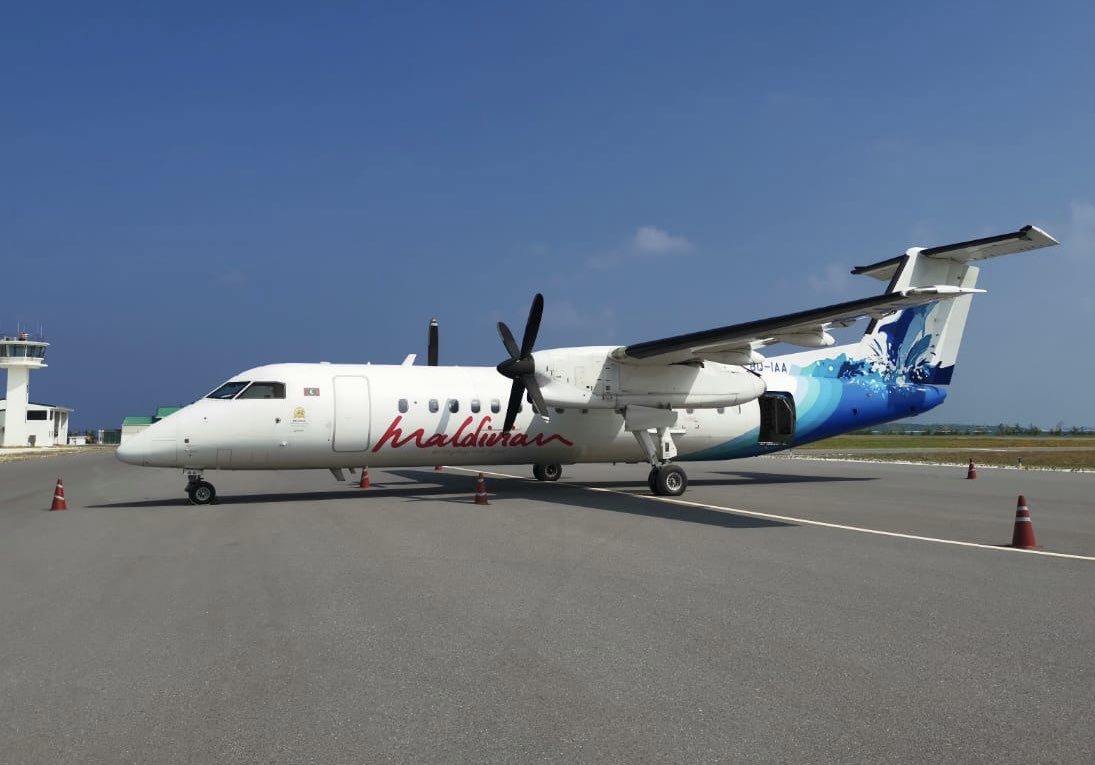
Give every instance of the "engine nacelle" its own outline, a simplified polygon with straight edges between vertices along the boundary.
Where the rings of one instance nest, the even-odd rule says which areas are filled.
[[[563,408],[602,408],[619,409],[629,405],[663,408],[710,408],[735,406],[757,399],[766,392],[765,382],[760,376],[739,366],[711,362],[667,365],[663,366],[620,363],[608,357],[611,349],[555,349],[535,354],[536,373],[541,383],[541,391],[548,406]]]

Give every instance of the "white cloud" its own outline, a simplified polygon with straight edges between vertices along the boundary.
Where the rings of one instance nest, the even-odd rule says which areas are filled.
[[[587,258],[586,265],[590,268],[598,270],[608,269],[624,261],[624,254],[617,251],[610,251],[596,254]]]
[[[850,292],[852,285],[852,276],[846,266],[841,264],[831,263],[826,265],[822,275],[810,274],[807,278],[810,288],[815,292],[823,294],[833,294]]]
[[[616,267],[636,260],[687,254],[694,251],[695,247],[686,237],[672,234],[665,230],[651,225],[646,225],[638,228],[632,238],[620,248],[597,253],[587,258],[586,264],[588,268],[600,270]]]
[[[1095,204],[1085,201],[1074,201],[1071,205],[1071,214],[1067,233],[1061,240],[1066,261],[1065,269],[1059,275],[1062,282],[1056,289],[1058,299],[1082,315],[1087,322],[1095,313],[1095,298],[1090,291],[1090,285],[1095,283]]]
[[[650,225],[640,227],[635,234],[633,244],[634,250],[640,255],[665,255],[691,252],[695,247],[684,236],[675,236],[662,229]]]
[[[242,288],[248,285],[249,280],[246,274],[239,269],[233,269],[220,274],[216,278],[216,283],[222,287],[233,288]]]
[[[781,108],[795,106],[801,103],[801,97],[794,93],[787,91],[772,91],[764,95],[761,102],[761,106],[767,108]]]
[[[1095,205],[1085,201],[1076,201],[1071,204],[1071,215],[1068,239],[1063,243],[1068,253],[1071,257],[1080,259],[1095,258]]]
[[[592,306],[587,310],[566,299],[553,301],[546,307],[543,320],[545,329],[568,338],[574,342],[594,342],[599,343],[610,342],[616,334],[616,315],[610,306]]]

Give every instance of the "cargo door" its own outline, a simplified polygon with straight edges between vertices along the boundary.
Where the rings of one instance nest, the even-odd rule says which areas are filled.
[[[789,393],[781,392],[769,392],[759,398],[760,413],[760,423],[759,444],[788,444],[792,442],[794,435],[796,423],[796,412],[794,399]]]
[[[370,392],[367,378],[360,376],[335,376],[334,381],[334,419],[333,448],[335,452],[355,452],[368,450],[370,443]]]

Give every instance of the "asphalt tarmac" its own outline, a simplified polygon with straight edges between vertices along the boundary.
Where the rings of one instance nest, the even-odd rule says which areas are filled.
[[[374,488],[360,491],[321,472],[209,473],[222,503],[203,507],[187,505],[179,471],[142,469],[90,454],[0,465],[0,761],[13,763],[738,762],[1094,762],[1095,753],[1095,475],[980,468],[975,482],[957,468],[772,459],[689,465],[688,505],[648,498],[643,466],[568,466],[559,485],[490,475],[488,507],[473,504],[474,476],[455,469],[370,471]],[[1007,550],[1018,494],[1026,495],[1039,542],[1048,556]],[[47,512],[58,475],[64,479],[69,511]],[[503,468],[491,472],[528,475],[527,468]]]

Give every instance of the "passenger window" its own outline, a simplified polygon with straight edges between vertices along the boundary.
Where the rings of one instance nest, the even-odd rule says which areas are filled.
[[[285,399],[285,384],[278,382],[254,382],[236,398],[242,399]]]
[[[480,401],[477,399],[472,399],[470,403],[470,408],[472,413],[480,413]]]
[[[496,414],[500,412],[500,401],[497,399],[492,399],[490,403],[490,408],[491,412]]]
[[[408,410],[408,404],[407,399],[399,399],[398,404],[398,411],[401,413],[406,413]]]
[[[448,403],[448,407],[450,412],[456,414],[459,410],[459,402],[455,399],[451,399]]]
[[[249,384],[247,381],[232,381],[224,384],[214,391],[206,396],[207,398],[218,399],[232,399]]]
[[[430,399],[428,404],[429,412],[432,413],[437,413],[439,410],[438,399]]]

